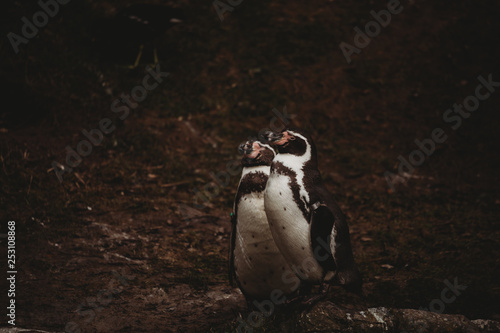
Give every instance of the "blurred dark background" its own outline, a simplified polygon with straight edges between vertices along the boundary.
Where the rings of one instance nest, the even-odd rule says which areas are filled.
[[[353,44],[356,26],[362,29],[375,12],[388,8],[386,1],[243,1],[220,19],[211,1],[147,2],[182,9],[185,20],[154,38],[147,36],[140,64],[131,70],[138,51],[127,29],[115,29],[113,17],[135,1],[71,1],[59,7],[57,12],[16,54],[7,35],[12,32],[22,37],[22,16],[30,20],[42,9],[36,1],[6,1],[0,5],[0,102],[0,209],[3,234],[10,219],[17,222],[17,326],[58,331],[147,331],[234,330],[237,311],[245,311],[243,298],[229,287],[225,273],[230,211],[239,176],[228,177],[229,184],[217,184],[214,175],[227,173],[227,163],[238,158],[236,146],[270,124],[273,108],[294,115],[293,124],[309,131],[317,144],[323,178],[349,219],[356,259],[365,278],[365,299],[355,301],[362,305],[413,308],[426,307],[441,294],[445,279],[469,286],[444,312],[500,320],[499,249],[500,86],[455,131],[442,119],[445,111],[474,93],[480,76],[500,82],[500,4],[496,1],[402,1],[403,12],[392,16],[391,22],[348,64],[339,46],[341,42]],[[438,126],[449,136],[412,174],[398,178],[393,191],[383,175],[387,171],[397,175],[400,155],[407,159],[417,147],[413,141],[427,139]],[[153,48],[157,49],[160,71],[169,73],[123,121],[112,108],[113,102],[142,83],[154,61]],[[84,137],[82,131],[96,129],[103,118],[110,118],[116,128],[59,182],[56,171],[66,163],[67,146],[75,150]],[[134,277],[106,302],[98,297],[100,290],[119,287],[113,271]],[[336,289],[331,298],[350,305],[349,296]],[[192,199],[208,188],[207,200],[197,207]],[[279,330],[274,323],[266,323],[265,331]]]

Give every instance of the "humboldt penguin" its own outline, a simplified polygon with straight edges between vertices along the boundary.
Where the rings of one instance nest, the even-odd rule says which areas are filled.
[[[239,145],[239,151],[243,154],[242,163],[243,168],[231,216],[232,227],[230,241],[229,266],[230,281],[236,280],[238,286],[250,304],[252,300],[276,299],[277,294],[284,301],[283,297],[292,293],[299,288],[300,281],[292,271],[276,246],[270,231],[264,208],[264,192],[268,178],[271,164],[275,154],[273,148],[266,144],[252,140]]]
[[[286,129],[279,133],[267,131],[264,136],[269,143],[276,148],[278,153],[272,162],[271,169],[264,196],[266,214],[275,243],[293,270],[306,285],[342,284],[348,291],[360,294],[362,289],[362,280],[354,261],[351,245],[348,225],[344,215],[331,194],[324,185],[319,171],[316,147],[311,137],[298,130]]]

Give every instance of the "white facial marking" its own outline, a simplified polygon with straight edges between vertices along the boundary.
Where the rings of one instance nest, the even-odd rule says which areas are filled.
[[[331,253],[333,258],[335,258],[336,246],[335,238],[337,234],[337,231],[334,224],[332,227],[331,235],[330,246]]]
[[[265,147],[272,151],[274,156],[276,156],[276,152],[275,152],[274,148],[272,148],[269,144],[265,144],[259,141],[258,140],[258,144],[262,147]]]
[[[295,155],[287,153],[282,154],[278,154],[275,158],[275,160],[281,162],[285,166],[296,172],[297,182],[300,188],[299,192],[300,198],[304,203],[307,210],[309,213],[309,195],[304,186],[303,180],[304,178],[304,173],[303,168],[306,162],[310,160],[312,155],[311,151],[311,147],[306,138],[300,134],[292,131],[287,131],[297,137],[303,139],[306,144],[306,150],[304,154],[300,156]]]
[[[243,179],[246,175],[250,173],[254,173],[261,172],[266,175],[269,175],[270,166],[262,165],[258,165],[260,166],[252,166],[243,168],[243,169],[240,181],[241,183],[241,179]]]

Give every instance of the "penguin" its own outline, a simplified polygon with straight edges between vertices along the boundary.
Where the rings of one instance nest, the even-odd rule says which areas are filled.
[[[274,149],[270,146],[255,140],[249,140],[239,146],[239,150],[243,155],[241,163],[243,168],[231,216],[232,226],[231,230],[229,260],[229,279],[233,286],[233,277],[250,306],[252,301],[275,299],[277,294],[284,303],[283,296],[290,295],[300,287],[300,281],[291,269],[277,247],[272,237],[264,208],[264,193],[270,170],[270,166],[275,155]]]
[[[278,152],[272,163],[269,177],[264,194],[265,210],[271,232],[278,248],[296,274],[304,285],[321,285],[322,289],[328,284],[340,284],[351,292],[362,294],[362,280],[353,257],[348,225],[344,215],[331,194],[324,185],[318,167],[317,151],[313,140],[301,130],[285,129],[279,133],[269,131],[264,134],[265,138]]]

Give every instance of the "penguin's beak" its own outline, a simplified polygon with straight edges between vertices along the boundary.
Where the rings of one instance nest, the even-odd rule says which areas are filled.
[[[247,141],[247,142],[240,144],[239,148],[238,149],[241,154],[243,154],[243,158],[249,160],[253,160],[258,159],[260,155],[260,151],[262,147],[256,142],[254,141]]]
[[[263,136],[266,141],[271,144],[274,144],[281,140],[283,137],[284,136],[283,133],[278,133],[271,131],[267,131],[263,133]]]
[[[252,153],[253,149],[253,143],[249,141],[242,143],[238,148],[239,153],[244,155],[248,155]]]

